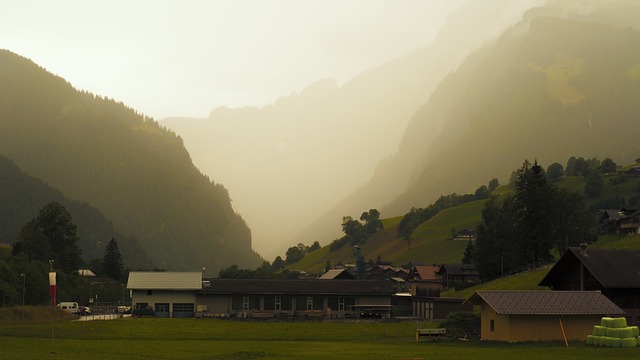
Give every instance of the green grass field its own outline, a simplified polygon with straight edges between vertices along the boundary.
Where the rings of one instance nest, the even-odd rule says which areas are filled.
[[[411,322],[282,322],[278,323],[203,319],[133,319],[129,318],[106,321],[72,322],[57,322],[53,324],[54,339],[51,338],[52,324],[45,322],[36,324],[0,323],[0,359],[26,360],[31,359],[73,360],[132,359],[194,359],[203,360],[236,359],[424,359],[434,360],[471,359],[477,360],[524,359],[619,359],[640,358],[640,349],[612,349],[593,347],[578,342],[570,344],[570,348],[559,342],[532,344],[513,344],[478,342],[415,340],[415,323]]]

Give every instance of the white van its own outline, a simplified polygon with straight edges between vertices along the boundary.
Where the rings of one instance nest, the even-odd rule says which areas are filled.
[[[73,313],[78,313],[79,309],[78,303],[76,302],[62,302],[58,304],[57,307],[68,312]]]

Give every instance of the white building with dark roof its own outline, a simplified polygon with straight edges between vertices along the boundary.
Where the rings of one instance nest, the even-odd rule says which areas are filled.
[[[197,295],[202,289],[202,272],[130,272],[127,284],[127,288],[131,293],[133,314],[142,315],[153,315],[157,317],[193,317],[196,311],[197,299]]]

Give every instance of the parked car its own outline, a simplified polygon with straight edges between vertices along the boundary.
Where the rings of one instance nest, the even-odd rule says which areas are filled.
[[[80,306],[78,309],[78,314],[82,316],[90,315],[91,313],[91,309],[88,307],[84,306]]]
[[[78,313],[79,309],[78,303],[76,302],[62,302],[57,305],[57,307],[63,310],[73,314]]]

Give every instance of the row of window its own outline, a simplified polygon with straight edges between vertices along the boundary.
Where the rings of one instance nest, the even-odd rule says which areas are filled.
[[[194,313],[194,303],[173,303],[173,312],[176,313],[181,312],[190,313]],[[153,309],[155,312],[159,312],[166,313],[170,312],[170,303],[155,303]],[[149,309],[148,303],[135,303],[135,310],[142,310]]]
[[[237,311],[262,310],[279,311],[289,311],[294,309],[294,304],[296,310],[324,310],[325,297],[319,296],[236,296],[232,296],[232,310]],[[355,305],[355,297],[342,297],[336,296],[334,297],[326,297],[327,303],[327,307],[339,311],[344,311]],[[262,299],[262,309],[261,306],[261,297]]]

